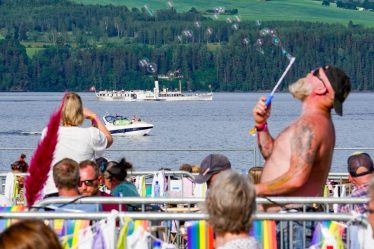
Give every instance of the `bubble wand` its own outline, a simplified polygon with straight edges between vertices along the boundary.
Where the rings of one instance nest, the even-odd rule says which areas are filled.
[[[279,86],[282,82],[285,76],[286,75],[293,64],[296,58],[291,56],[286,56],[288,57],[290,62],[279,79],[277,83],[274,87],[272,91],[268,97],[266,98],[265,102],[266,106],[269,106],[271,102],[275,92]]]

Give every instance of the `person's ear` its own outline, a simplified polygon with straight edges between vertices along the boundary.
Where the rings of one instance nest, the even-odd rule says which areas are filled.
[[[319,80],[319,81],[313,91],[318,95],[322,95],[326,94],[328,90],[327,90],[326,86],[323,82]]]

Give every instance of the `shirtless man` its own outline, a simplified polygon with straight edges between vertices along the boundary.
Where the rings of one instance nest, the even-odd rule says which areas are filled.
[[[253,110],[253,115],[257,131],[257,141],[265,162],[260,184],[256,184],[256,192],[258,196],[321,196],[330,169],[335,143],[335,131],[330,112],[333,106],[337,114],[342,115],[342,104],[350,92],[350,78],[341,70],[329,65],[312,71],[289,87],[291,94],[303,102],[301,115],[274,139],[270,134],[268,129],[267,120],[270,116],[271,106],[265,106],[265,96],[258,101]]]

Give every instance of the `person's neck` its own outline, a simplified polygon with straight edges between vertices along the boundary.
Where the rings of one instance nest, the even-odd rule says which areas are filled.
[[[331,107],[328,106],[322,99],[318,99],[319,96],[308,96],[303,102],[302,110],[302,114],[308,114],[312,113],[315,114],[319,114],[327,117],[331,117]]]
[[[248,232],[243,232],[236,234],[232,233],[228,233],[216,234],[216,246],[218,247],[222,246],[228,242],[233,240],[242,239],[249,237]]]
[[[69,189],[65,188],[62,188],[58,189],[59,196],[66,197],[74,197],[79,196],[78,190],[76,189]]]

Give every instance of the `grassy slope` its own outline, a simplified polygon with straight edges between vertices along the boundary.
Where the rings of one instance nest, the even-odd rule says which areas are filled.
[[[305,0],[273,0],[269,1],[257,0],[217,0],[213,1],[209,0],[174,0],[173,5],[177,10],[182,11],[188,10],[192,7],[202,10],[212,9],[219,6],[225,7],[227,9],[238,8],[240,16],[242,20],[290,20],[317,21],[331,23],[340,23],[346,25],[351,20],[356,24],[361,24],[370,27],[374,27],[374,12],[365,12],[336,8],[336,4],[332,4],[328,7],[321,5],[321,1]],[[125,5],[131,8],[133,7],[142,8],[146,3],[151,10],[167,8],[167,0],[71,0],[73,1],[85,4],[104,4]]]

